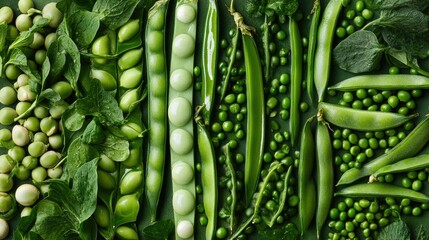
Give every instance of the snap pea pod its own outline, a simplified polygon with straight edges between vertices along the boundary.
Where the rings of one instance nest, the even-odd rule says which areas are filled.
[[[234,65],[237,51],[238,42],[240,34],[239,35],[239,30],[238,25],[236,29],[236,33],[234,36],[232,40],[232,49],[229,60],[227,71],[227,75],[226,75],[221,87],[220,100],[221,101],[224,99],[229,83],[231,76],[232,69]]]
[[[348,170],[342,175],[337,184],[337,185],[348,184],[353,182],[363,177],[368,176],[372,174],[382,167],[391,164],[398,162],[402,159],[414,156],[422,149],[424,148],[429,140],[429,117],[425,117],[401,142],[384,154],[367,163],[360,169],[353,168]]]
[[[317,91],[318,97],[318,102],[323,101],[323,96],[329,80],[331,58],[332,56],[332,49],[334,34],[336,27],[336,23],[342,8],[342,0],[330,0],[327,5],[323,13],[321,21],[319,26],[317,38],[317,42],[314,61],[314,83]]]
[[[394,113],[374,111],[369,111],[345,107],[334,104],[323,102],[319,102],[319,109],[321,112],[323,119],[332,124],[340,127],[357,130],[364,131],[376,131],[389,129],[394,128],[400,126],[416,117],[418,115],[413,115],[405,116],[400,114]]]
[[[208,4],[208,8],[205,22],[202,51],[202,97],[204,105],[203,113],[204,123],[208,126],[210,123],[211,115],[215,93],[215,87],[217,75],[218,50],[219,34],[219,20],[217,4],[217,0],[210,0]]]
[[[292,170],[292,169],[293,168],[289,167],[287,172],[285,176],[284,183],[283,181],[284,186],[279,198],[279,206],[275,213],[272,217],[268,225],[271,227],[274,226],[274,225],[278,218],[282,213],[286,206],[286,202],[288,195],[288,186]],[[315,195],[315,188],[312,189],[312,190]]]
[[[299,212],[300,227],[301,231],[301,236],[304,235],[308,227],[311,222],[315,212],[316,202],[315,188],[315,184],[313,178],[313,170],[315,158],[314,150],[315,150],[314,138],[312,130],[311,125],[313,118],[309,118],[306,122],[303,128],[301,136],[300,155],[298,170],[298,196],[300,200],[298,208]]]
[[[218,182],[217,175],[216,160],[214,148],[208,132],[202,122],[197,122],[197,135],[198,149],[200,154],[201,160],[201,178],[203,190],[203,202],[206,215],[208,220],[206,228],[206,239],[214,239],[217,226],[217,214],[218,192]]]
[[[341,91],[352,91],[360,89],[366,89],[389,90],[402,90],[425,89],[429,89],[429,78],[424,76],[411,74],[379,74],[377,75],[363,75],[351,77],[344,80],[328,88],[329,89]]]
[[[362,183],[353,185],[342,189],[335,193],[335,196],[354,197],[360,198],[377,197],[385,197],[406,198],[418,202],[426,203],[429,202],[429,196],[423,193],[391,184],[383,183],[375,182],[377,183]]]
[[[319,0],[315,0],[313,5],[311,23],[309,33],[308,49],[307,54],[307,93],[310,99],[310,102],[313,103],[315,102],[313,97],[314,97],[314,68],[315,60],[314,62],[317,39],[317,33],[320,19],[320,15],[321,9],[320,2]]]
[[[198,0],[179,0],[176,4],[174,20],[174,26],[172,46],[172,52],[170,62],[170,81],[168,99],[168,108],[170,152],[172,180],[173,201],[172,201],[175,225],[175,233],[176,239],[194,239],[194,228],[196,199],[194,169],[194,150],[193,109],[192,105],[193,99],[193,77],[195,45],[196,37],[198,4]],[[156,131],[165,130],[161,127]]]
[[[226,158],[226,165],[231,177],[231,183],[232,181],[230,192],[231,190],[231,195],[232,201],[230,205],[230,213],[229,226],[231,231],[233,230],[235,225],[236,219],[236,209],[238,197],[237,194],[237,175],[235,171],[234,167],[232,163],[229,143],[224,146],[224,151]]]
[[[291,47],[291,100],[290,119],[289,123],[290,125],[290,129],[291,141],[293,147],[296,141],[299,134],[300,120],[300,112],[299,108],[301,96],[302,76],[302,41],[300,33],[298,24],[295,19],[291,16],[289,19],[289,28]]]
[[[317,239],[320,239],[323,226],[329,213],[330,206],[333,194],[334,188],[334,182],[333,157],[331,141],[328,128],[321,118],[318,113],[318,122],[316,130],[315,140],[316,150],[316,158],[317,196],[316,219],[316,229]]]
[[[167,65],[165,59],[165,25],[169,0],[160,0],[155,3],[149,11],[145,37],[146,55],[147,59],[159,54],[159,58],[165,60],[160,62],[156,61],[147,61],[147,74],[149,94],[148,97],[148,120],[149,136],[147,156],[146,182],[145,194],[148,202],[151,215],[151,221],[155,221],[158,204],[163,182],[165,157],[166,153],[167,130],[168,125],[167,118],[167,107],[168,79]],[[162,127],[164,131],[157,131]],[[157,127],[154,128],[150,127],[153,125]]]
[[[417,156],[409,158],[406,158],[397,162],[396,163],[387,165],[380,168],[374,173],[371,175],[375,178],[379,177],[378,176],[390,173],[406,172],[420,170],[429,167],[429,154],[422,154]]]

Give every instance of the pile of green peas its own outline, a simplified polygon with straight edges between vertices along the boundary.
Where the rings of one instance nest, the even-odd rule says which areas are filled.
[[[363,0],[359,0],[352,3],[352,0],[343,0],[342,3],[344,7],[343,14],[343,20],[339,21],[339,25],[336,29],[336,36],[341,39],[345,38],[349,35],[362,28],[370,21],[374,18],[374,14],[372,10],[368,8]]]
[[[395,146],[405,138],[409,132],[413,129],[415,125],[413,121],[409,121],[400,128],[381,131],[377,131],[359,132],[348,129],[335,129],[332,134],[332,145],[336,153],[334,160],[335,165],[339,166],[340,172],[344,172],[352,168],[361,168],[363,164],[371,160],[380,152],[386,152],[390,149]]]

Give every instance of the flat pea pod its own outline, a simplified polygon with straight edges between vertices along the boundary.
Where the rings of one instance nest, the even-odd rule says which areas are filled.
[[[424,76],[412,74],[378,74],[376,75],[364,75],[354,76],[346,79],[328,88],[329,89],[340,91],[354,91],[360,89],[366,89],[389,90],[404,90],[425,89],[429,89],[429,78]]]
[[[318,115],[318,122],[316,130],[315,140],[316,146],[316,155],[317,197],[316,220],[316,225],[317,239],[320,239],[323,226],[329,213],[330,206],[334,190],[334,181],[333,156],[331,141],[328,128],[327,126]]]
[[[302,76],[302,41],[300,33],[298,24],[294,18],[290,16],[289,21],[289,27],[291,47],[291,98],[290,121],[289,120],[290,128],[290,134],[292,146],[294,146],[296,141],[299,134],[300,120],[300,110],[299,108],[301,96]]]
[[[208,126],[210,123],[211,114],[214,101],[216,79],[217,79],[218,46],[219,44],[219,20],[217,4],[217,0],[210,0],[208,4],[208,8],[205,21],[203,42],[202,49],[202,86],[201,92],[204,105],[203,112],[204,123]]]
[[[246,128],[247,134],[246,141],[245,164],[245,189],[246,203],[249,204],[257,187],[262,162],[265,130],[265,111],[263,85],[263,78],[260,59],[258,53],[258,49],[251,35],[243,32],[242,36],[246,74],[246,89],[248,97],[247,104],[247,124]]]
[[[205,127],[202,123],[197,123],[197,135],[198,147],[201,159],[201,178],[203,190],[203,202],[205,211],[208,221],[206,228],[206,239],[214,239],[217,226],[217,214],[218,192],[218,182],[217,175],[216,160],[214,148],[209,134]]]
[[[167,97],[168,87],[167,64],[164,60],[163,72],[157,73],[152,72],[152,62],[147,61],[147,74],[149,94],[148,97],[148,111],[149,135],[147,158],[146,183],[145,193],[149,206],[151,217],[151,221],[156,221],[156,216],[157,208],[162,187],[164,171],[164,166],[166,153],[167,133],[168,122],[167,121]],[[169,1],[165,0],[161,0],[156,2],[149,11],[148,15],[148,19],[146,27],[146,37],[145,41],[147,58],[151,54],[160,54],[165,56],[165,20]],[[157,43],[150,40],[152,35],[159,35],[161,39]],[[162,132],[158,131],[152,131],[159,128],[166,129]],[[157,107],[157,104],[164,106],[163,108]],[[151,126],[156,126],[157,128],[152,129]],[[152,45],[158,45],[154,48]],[[152,137],[156,134],[156,138]]]
[[[315,184],[313,178],[313,173],[315,158],[315,149],[314,136],[311,127],[311,125],[313,118],[309,118],[306,122],[303,128],[301,136],[300,153],[300,157],[298,169],[298,196],[300,200],[298,204],[300,226],[301,234],[303,237],[307,229],[312,220],[315,213],[316,201],[315,188]]]
[[[307,89],[307,93],[310,99],[310,103],[314,103],[314,71],[315,59],[314,61],[317,41],[317,33],[320,20],[320,14],[321,10],[320,1],[316,0],[313,5],[311,21],[309,33],[309,37],[307,55],[307,80],[306,78],[307,86],[306,84]]]
[[[232,201],[230,205],[230,212],[231,212],[229,224],[230,230],[232,231],[235,225],[236,219],[236,212],[238,196],[237,187],[237,176],[236,172],[232,163],[232,159],[231,154],[230,147],[229,143],[224,146],[224,151],[226,158],[226,165],[230,175],[231,179],[230,179],[232,183],[231,186],[230,192],[231,192]]]
[[[342,189],[336,192],[334,196],[355,197],[359,198],[380,197],[409,198],[409,199],[417,202],[428,203],[429,201],[429,196],[423,193],[391,184],[385,183],[376,182],[374,183],[365,183],[355,184]]]
[[[429,167],[429,154],[422,154],[417,156],[409,158],[406,158],[397,162],[396,163],[387,165],[380,168],[374,173],[371,175],[375,178],[376,178],[381,175],[384,175],[390,173],[407,172],[421,170],[426,168]]]
[[[277,220],[280,215],[283,211],[286,206],[286,202],[288,195],[288,187],[291,175],[292,169],[293,168],[289,167],[287,172],[286,173],[283,183],[284,186],[279,198],[279,206],[275,213],[272,217],[268,225],[271,227],[273,227]],[[313,188],[310,190],[312,191],[314,196],[315,196],[315,187],[313,184]],[[315,201],[312,202],[315,203]]]
[[[425,117],[401,142],[391,149],[386,153],[363,165],[361,169],[353,168],[348,170],[342,175],[337,184],[337,185],[348,184],[353,182],[363,177],[368,176],[372,174],[382,167],[391,164],[395,163],[405,158],[415,156],[418,152],[424,148],[429,140],[429,117]]]
[[[345,107],[334,104],[323,102],[319,102],[319,109],[322,115],[322,118],[328,122],[340,127],[345,128],[363,131],[377,131],[389,129],[394,128],[400,126],[416,117],[416,115],[412,115],[406,116],[400,114],[394,113],[375,111],[369,111]]]
[[[314,83],[317,91],[318,97],[318,102],[323,101],[323,96],[329,80],[330,68],[331,61],[332,55],[332,49],[334,34],[336,27],[336,23],[342,8],[342,0],[330,0],[327,5],[323,13],[321,21],[319,25],[314,63]]]

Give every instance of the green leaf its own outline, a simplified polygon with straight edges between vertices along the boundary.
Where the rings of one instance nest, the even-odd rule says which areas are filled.
[[[266,7],[266,10],[270,10],[274,11],[277,15],[282,16],[289,16],[295,13],[299,6],[298,1],[296,0],[268,0]]]
[[[98,118],[99,122],[103,125],[108,126],[119,125],[123,123],[124,119],[123,114],[117,103],[116,99],[108,92],[104,90],[99,81],[91,81],[90,86],[89,95],[76,101],[76,109],[79,114],[86,116],[93,116]]]
[[[66,57],[59,44],[57,40],[53,42],[52,42],[47,51],[47,59],[48,57],[51,63],[51,69],[50,74],[54,80],[55,79],[56,79],[63,75],[62,74],[65,64],[66,60]]]
[[[428,1],[416,0],[375,0],[375,4],[379,6],[380,9],[389,9],[405,7],[409,7],[414,8],[418,10],[423,10],[429,7],[429,3]]]
[[[143,239],[163,240],[167,240],[171,234],[174,229],[174,224],[172,220],[168,219],[167,220],[163,220],[157,221],[149,225],[143,229]]]
[[[60,47],[61,52],[66,53],[66,61],[64,67],[64,76],[69,82],[78,96],[80,93],[78,86],[78,82],[81,69],[80,52],[76,45],[70,37],[66,35],[60,35],[57,40]]]
[[[380,233],[378,237],[378,240],[393,240],[391,239],[400,240],[410,240],[410,232],[405,222],[401,220],[400,220],[393,222],[385,227]]]
[[[378,69],[380,65],[380,61],[383,55],[383,53],[386,49],[383,45],[379,43],[377,37],[373,32],[365,30],[361,30],[353,33],[348,37],[342,41],[335,47],[334,52],[334,59],[336,63],[341,69],[354,73],[358,73],[367,72]]]
[[[83,240],[90,240],[97,239],[98,235],[98,231],[96,222],[95,221],[93,217],[90,218],[81,224],[80,228],[81,230],[79,233],[79,237]]]
[[[74,177],[78,170],[83,164],[96,157],[98,157],[98,153],[89,145],[84,143],[83,142],[81,138],[76,138],[70,145],[67,152],[67,155],[66,170],[70,178],[74,178]]]
[[[84,10],[78,10],[69,17],[68,21],[68,25],[71,30],[71,37],[79,47],[87,47],[93,41],[98,30],[100,25],[99,15],[96,13]]]
[[[77,112],[76,108],[74,106],[76,105],[72,105],[71,107],[64,112],[62,116],[63,126],[69,131],[77,131],[81,129],[85,121],[85,116]]]
[[[4,23],[0,24],[0,52],[3,51],[3,50],[6,46],[6,40],[8,29],[8,25]]]
[[[418,229],[418,231],[417,235],[416,240],[429,240],[429,236],[426,231],[424,227],[422,226],[424,225],[420,225]]]
[[[34,34],[36,32],[40,30],[47,25],[48,25],[49,21],[48,19],[44,18],[41,19],[29,29],[27,31],[21,32],[21,34],[11,43],[9,47],[9,51],[13,50],[12,49],[28,46],[33,42]]]
[[[82,136],[82,142],[86,144],[101,144],[106,141],[106,137],[101,126],[100,126],[98,122],[93,119],[87,126]]]
[[[280,227],[273,228],[269,228],[268,226],[260,224],[257,226],[259,226],[256,234],[255,239],[264,240],[269,240],[273,239],[282,240],[294,240],[299,239],[300,234],[298,229],[295,224],[291,223],[286,224]]]
[[[109,29],[114,30],[123,25],[128,21],[135,9],[140,0],[125,0],[121,1],[111,0],[97,0],[93,8],[93,12],[99,13],[101,22],[105,24]]]
[[[98,153],[103,154],[105,155],[111,159],[117,162],[121,162],[127,160],[127,157],[128,159],[130,153],[129,148],[129,141],[126,140],[108,132],[106,134],[106,139],[104,143],[97,145],[93,146],[100,152]]]

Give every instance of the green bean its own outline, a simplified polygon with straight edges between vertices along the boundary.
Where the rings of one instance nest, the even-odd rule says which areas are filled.
[[[380,74],[376,75],[363,75],[351,77],[344,80],[328,88],[329,89],[341,91],[352,91],[360,89],[366,89],[389,90],[406,90],[425,89],[429,88],[429,78],[424,76],[419,75],[407,74]]]
[[[167,84],[167,69],[166,62],[164,62],[164,71],[159,73],[155,73],[151,71],[152,63],[147,61],[147,73],[149,93],[148,100],[149,104],[148,119],[149,137],[147,159],[146,184],[146,196],[151,214],[151,221],[155,221],[156,217],[157,207],[162,187],[163,180],[164,166],[166,151],[167,131],[159,132],[156,130],[160,127],[167,130],[167,113],[166,109],[168,85]],[[165,56],[165,45],[164,41],[165,21],[168,4],[168,0],[158,1],[149,11],[146,29],[146,38],[145,43],[147,51],[146,52],[147,56],[154,54],[161,54]],[[161,42],[150,42],[150,36],[154,34],[160,34],[162,37]],[[152,51],[154,44],[161,45],[156,52]],[[153,123],[158,128],[150,128]],[[156,24],[152,22],[157,21]],[[155,138],[151,136],[158,136]],[[156,28],[151,27],[156,26]]]
[[[381,175],[383,175],[391,173],[406,172],[420,170],[429,167],[429,154],[422,154],[417,156],[403,159],[393,164],[391,164],[384,166],[380,168],[371,175],[375,178],[376,178]]]
[[[404,116],[399,114],[386,112],[379,112],[362,110],[358,109],[354,109],[324,102],[319,102],[319,109],[321,112],[323,118],[327,121],[337,126],[345,128],[358,130],[363,131],[376,131],[389,129],[394,128],[400,126],[417,116],[415,115]]]
[[[307,80],[306,78],[307,86],[307,93],[310,99],[310,103],[313,104],[314,102],[314,75],[315,59],[314,61],[317,41],[317,33],[320,19],[320,15],[321,9],[320,2],[319,0],[315,0],[312,10],[312,16],[310,28],[309,33],[310,31],[307,56]]]
[[[401,142],[384,154],[371,161],[364,165],[359,169],[354,168],[347,171],[343,174],[337,184],[337,185],[348,184],[353,182],[361,178],[372,174],[382,167],[391,164],[395,163],[405,158],[411,157],[418,153],[426,144],[429,140],[429,117],[425,117]]]
[[[203,190],[203,201],[206,217],[207,215],[206,239],[214,239],[217,227],[217,213],[218,191],[218,184],[215,153],[213,145],[208,132],[205,127],[202,123],[197,123],[197,129],[198,127],[197,135],[198,147],[201,159],[201,178]]]
[[[315,149],[314,142],[314,137],[312,132],[311,125],[313,118],[309,118],[306,122],[303,128],[301,136],[300,155],[299,165],[298,170],[298,195],[300,200],[298,204],[300,224],[301,228],[301,236],[303,236],[307,229],[313,217],[315,212],[316,202],[316,195],[315,186],[313,178],[313,168],[315,159],[314,150]]]
[[[203,115],[205,124],[209,126],[211,116],[212,108],[214,103],[215,87],[217,75],[218,54],[219,36],[219,20],[217,4],[217,0],[210,0],[209,3],[205,22],[202,52],[202,97],[204,105]]]
[[[294,18],[290,16],[289,21],[289,30],[291,38],[291,76],[291,99],[290,122],[289,120],[292,146],[294,146],[296,141],[299,134],[300,117],[300,113],[299,106],[301,96],[302,76],[302,42],[299,30],[298,24]]]
[[[342,189],[336,192],[334,195],[337,196],[365,198],[370,197],[383,197],[406,198],[417,202],[428,203],[429,201],[429,196],[419,192],[409,189],[390,184],[377,182],[375,183],[362,183],[353,185]]]
[[[317,91],[318,97],[318,102],[323,101],[323,97],[327,85],[329,80],[331,58],[332,54],[332,48],[335,29],[337,20],[342,8],[341,0],[330,0],[325,9],[319,26],[317,39],[317,43],[314,61],[314,83]]]
[[[321,235],[321,231],[324,224],[329,213],[330,206],[333,193],[334,185],[334,178],[332,149],[330,137],[328,128],[321,118],[320,114],[318,114],[318,123],[316,131],[315,142],[316,147],[317,181],[317,197],[316,220],[316,224],[317,238],[320,239]]]
[[[181,113],[171,114],[170,105],[182,97],[191,107],[193,94],[192,81],[192,75],[194,67],[194,58],[196,33],[198,2],[194,0],[181,0],[176,3],[174,26],[172,49],[172,53],[170,61],[170,85],[168,97],[169,113],[168,112],[170,136],[170,157],[171,161],[173,182],[172,186],[173,196],[173,209],[176,229],[175,234],[177,239],[193,239],[195,215],[195,197],[194,158],[193,147],[194,149],[192,111],[187,112],[183,118],[187,121],[180,122],[174,121]],[[180,202],[175,203],[175,199],[180,200],[180,197],[186,197],[187,200],[186,209],[181,209]],[[175,171],[182,166],[186,166],[188,174],[176,175],[177,171]]]

